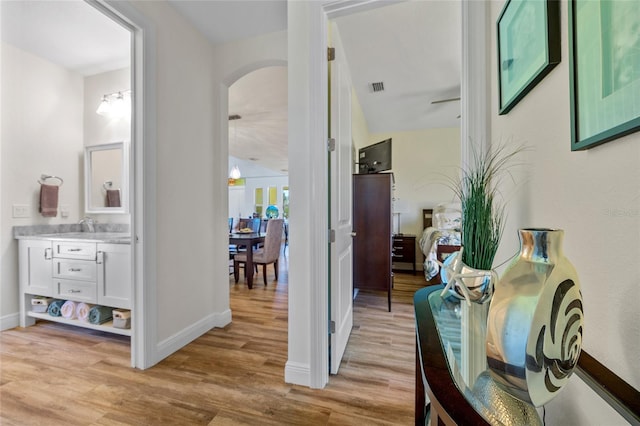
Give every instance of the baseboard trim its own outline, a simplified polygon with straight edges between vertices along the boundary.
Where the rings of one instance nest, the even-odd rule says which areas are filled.
[[[18,327],[20,323],[19,322],[19,317],[20,317],[19,313],[14,313],[12,314],[11,314],[0,317],[0,331],[2,331]]]
[[[156,351],[156,363],[169,356],[182,348],[207,332],[213,328],[221,328],[227,325],[231,322],[231,310],[229,309],[220,313],[214,313],[193,324],[157,344]]]
[[[311,379],[311,373],[309,365],[290,361],[287,361],[285,368],[285,382],[287,383],[310,387]]]

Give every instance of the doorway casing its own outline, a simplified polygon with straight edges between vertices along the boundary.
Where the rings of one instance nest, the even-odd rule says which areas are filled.
[[[327,2],[288,2],[289,57],[289,157],[298,160],[290,164],[291,189],[297,193],[296,207],[292,203],[291,224],[292,232],[290,245],[297,248],[290,253],[290,283],[306,283],[304,288],[290,289],[289,300],[289,356],[285,368],[285,381],[315,388],[323,388],[329,382],[328,357],[328,233],[326,140],[327,136],[327,61],[326,56],[328,23],[330,19],[383,6],[388,2],[339,0]],[[472,144],[482,151],[489,146],[487,75],[487,7],[485,2],[462,1],[461,145],[461,164],[467,164]],[[296,141],[307,146],[293,146]]]
[[[132,58],[131,62],[132,76],[131,158],[128,175],[133,176],[130,194],[132,249],[132,327],[134,331],[131,340],[132,367],[143,369],[153,366],[161,359],[157,349],[157,333],[156,326],[157,304],[155,283],[156,259],[156,212],[151,206],[156,206],[155,192],[156,188],[156,126],[155,87],[156,39],[154,25],[133,6],[125,2],[109,0],[88,0],[86,1],[107,16],[131,31],[132,37]]]

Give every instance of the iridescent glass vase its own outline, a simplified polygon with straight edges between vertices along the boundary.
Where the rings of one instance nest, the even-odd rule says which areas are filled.
[[[577,273],[563,253],[562,247],[564,231],[555,229],[520,229],[521,248],[519,255],[508,268],[495,286],[488,316],[486,349],[488,366],[492,377],[499,386],[516,397],[539,407],[552,399],[567,382],[577,363],[581,349],[583,329],[583,305]]]

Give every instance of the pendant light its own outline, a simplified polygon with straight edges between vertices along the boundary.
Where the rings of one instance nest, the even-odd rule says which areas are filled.
[[[241,177],[241,173],[239,168],[237,164],[232,167],[232,168],[228,177],[235,180],[240,178]],[[237,125],[238,124],[234,123],[234,143],[238,144],[237,143]],[[230,116],[230,119],[235,120],[239,119],[241,117],[238,115],[233,115],[235,116]]]

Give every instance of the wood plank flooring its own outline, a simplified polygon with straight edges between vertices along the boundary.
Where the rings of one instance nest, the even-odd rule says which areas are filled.
[[[280,280],[263,287],[261,270],[253,290],[249,290],[243,280],[234,285],[232,275],[229,280],[233,323],[223,329],[214,329],[152,368],[142,371],[129,368],[129,338],[42,321],[30,328],[7,330],[0,335],[0,425],[7,425],[389,425],[413,425],[415,339],[412,294],[425,283],[422,275],[396,274],[391,313],[387,312],[386,292],[360,292],[354,303],[354,328],[338,375],[331,377],[329,385],[321,390],[286,384],[284,380],[284,368],[287,357],[287,258],[282,258],[280,265]]]

